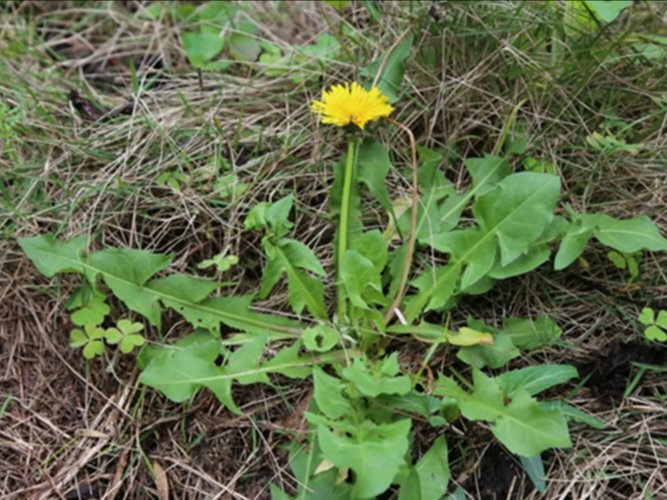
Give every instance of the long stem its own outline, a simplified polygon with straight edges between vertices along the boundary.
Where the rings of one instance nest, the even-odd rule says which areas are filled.
[[[402,269],[400,285],[395,297],[384,316],[384,322],[386,326],[392,319],[398,309],[403,297],[406,287],[415,247],[419,194],[416,149],[416,143],[413,132],[405,125],[390,118],[385,118],[386,121],[402,129],[408,135],[411,148],[412,178],[412,204],[410,225],[410,229],[405,256]]]
[[[338,303],[339,321],[344,321],[346,314],[346,302],[344,298],[341,277],[342,264],[348,244],[349,218],[352,184],[354,172],[355,152],[356,141],[352,136],[348,140],[348,146],[346,160],[340,217],[340,227],[338,243]]]

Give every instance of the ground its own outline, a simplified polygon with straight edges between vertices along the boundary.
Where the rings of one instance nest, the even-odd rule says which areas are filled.
[[[667,14],[660,2],[638,2],[613,22],[576,33],[563,29],[563,14],[549,3],[354,2],[340,11],[320,2],[242,2],[242,12],[257,28],[253,36],[284,51],[316,42],[318,35],[329,34],[341,45],[335,57],[306,55],[283,71],[271,73],[257,60],[233,61],[227,68],[197,71],[185,55],[183,39],[193,24],[150,2],[6,2],[0,9],[0,292],[0,495],[4,498],[268,498],[270,482],[290,490],[295,484],[283,448],[286,431],[299,428],[310,389],[302,383],[279,379],[277,391],[265,386],[244,386],[235,394],[244,416],[233,416],[206,390],[183,406],[138,383],[134,357],[112,355],[89,362],[69,346],[70,322],[63,306],[77,279],[67,276],[50,280],[40,275],[18,246],[15,239],[54,230],[61,236],[90,235],[96,249],[111,246],[142,248],[176,255],[171,269],[213,277],[212,270],[198,270],[195,264],[226,249],[241,260],[225,277],[244,292],[258,289],[262,258],[259,236],[242,229],[248,208],[285,190],[294,192],[298,206],[295,233],[331,268],[332,221],[327,217],[332,164],[345,152],[342,137],[318,124],[307,105],[326,84],[351,80],[409,31],[414,39],[395,116],[414,131],[418,144],[448,153],[442,169],[459,188],[468,182],[461,160],[493,151],[505,134],[522,150],[513,161],[518,165],[528,156],[550,165],[563,181],[565,201],[576,209],[621,217],[648,216],[667,234],[667,115],[665,57],[653,57],[630,34],[665,34]],[[576,365],[582,378],[549,392],[605,422],[603,430],[572,423],[573,449],[546,452],[547,492],[537,493],[519,465],[480,425],[454,424],[448,431],[453,486],[462,485],[472,498],[591,498],[602,499],[667,498],[667,381],[664,375],[667,347],[644,339],[637,317],[644,306],[667,310],[666,254],[639,254],[639,276],[633,279],[609,260],[605,247],[592,244],[581,261],[560,273],[545,265],[536,272],[506,281],[485,295],[467,297],[456,310],[455,319],[472,315],[496,326],[502,317],[550,315],[565,332],[558,346],[514,361],[514,367],[545,361]],[[400,130],[380,127],[381,142],[394,146],[389,184],[392,198],[408,195],[409,142]],[[287,293],[285,288],[260,305],[268,310],[287,310]],[[177,337],[187,326],[176,317],[165,317],[167,334]],[[421,356],[423,347],[404,344],[402,357]],[[434,370],[456,362],[442,355],[431,360]],[[434,438],[432,429],[416,431],[426,447]],[[380,207],[368,207],[381,226],[384,216]],[[607,145],[594,144],[597,132]]]

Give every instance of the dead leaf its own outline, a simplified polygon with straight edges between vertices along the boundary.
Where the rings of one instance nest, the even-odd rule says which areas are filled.
[[[152,468],[153,466],[154,479],[156,486],[158,494],[158,498],[161,500],[169,500],[169,489],[168,480],[165,472],[163,468],[157,462],[153,461]]]

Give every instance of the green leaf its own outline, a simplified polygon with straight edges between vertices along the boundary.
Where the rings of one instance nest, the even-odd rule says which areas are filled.
[[[64,242],[57,240],[53,234],[46,234],[27,238],[20,238],[17,240],[24,253],[30,258],[37,269],[48,278],[52,277],[56,274],[68,272],[72,272],[83,273],[84,268],[81,262],[81,254],[88,244],[88,238],[84,237],[76,237]]]
[[[283,260],[278,257],[274,250],[273,254],[273,258],[268,258],[263,267],[261,285],[259,293],[259,297],[263,299],[267,298],[280,280],[284,271],[283,263],[284,264]],[[266,251],[266,244],[265,249]]]
[[[235,373],[234,378],[240,383],[244,385],[256,383],[262,383],[269,384],[270,382],[265,370],[259,370],[260,364],[260,360],[263,354],[267,341],[267,337],[263,335],[255,338],[238,348],[230,355],[227,363],[223,368],[224,373]]]
[[[151,294],[146,294],[143,286],[149,278],[159,271],[165,268],[171,263],[172,257],[134,249],[107,249],[90,254],[86,273],[92,279],[100,273],[105,283],[119,299],[123,301],[128,308],[143,315],[154,325],[159,328],[161,321],[161,313],[159,304],[156,297]]]
[[[551,162],[545,159],[541,158],[528,157],[523,160],[523,165],[526,170],[534,172],[546,173],[554,175],[557,173],[555,165]]]
[[[410,284],[420,290],[419,293],[409,298],[406,305],[405,315],[408,322],[414,321],[423,311],[427,311],[443,307],[454,294],[461,270],[461,264],[449,264],[449,265],[432,268],[426,270]]]
[[[393,354],[384,360],[379,369],[376,367],[370,368],[365,364],[363,360],[358,358],[354,359],[350,365],[342,370],[343,377],[352,383],[361,394],[370,397],[376,397],[382,394],[392,394],[405,395],[411,390],[412,386],[410,379],[406,376],[395,376],[399,369],[397,356],[397,352]]]
[[[487,332],[481,332],[467,327],[463,327],[456,333],[446,333],[446,338],[449,343],[456,346],[465,347],[477,345],[486,345],[493,344],[494,340],[493,336]]]
[[[525,471],[535,487],[540,493],[544,493],[546,489],[545,473],[543,464],[540,454],[532,457],[525,457],[523,456],[519,457],[522,465]]]
[[[302,379],[311,375],[312,371],[310,367],[312,359],[304,356],[300,356],[301,347],[301,343],[297,341],[290,346],[282,349],[272,358],[263,365],[266,369],[293,379]]]
[[[384,54],[374,61],[367,67],[361,70],[361,75],[372,80],[377,79],[377,85],[384,95],[388,97],[390,103],[398,102],[400,89],[405,71],[404,61],[409,57],[411,52],[413,39],[412,35],[409,35],[400,42],[388,55]],[[376,75],[381,71],[379,78]]]
[[[270,490],[271,500],[293,500],[291,499],[293,498],[288,495],[275,484],[271,483],[269,486]]]
[[[233,412],[240,413],[232,398],[232,385],[234,381],[243,384],[270,383],[267,373],[279,373],[291,377],[302,377],[305,373],[305,368],[309,368],[318,363],[330,363],[342,360],[347,353],[341,351],[323,354],[316,358],[303,356],[298,357],[298,348],[284,349],[275,357],[267,362],[261,361],[268,338],[265,334],[251,338],[234,351],[227,355],[227,361],[220,367],[215,362],[221,351],[219,338],[204,330],[197,330],[191,335],[180,340],[173,346],[165,346],[157,348],[148,348],[149,356],[140,356],[140,362],[144,367],[139,379],[143,383],[161,391],[172,401],[183,402],[192,397],[200,387],[205,387],[213,391],[220,401]]]
[[[290,239],[282,239],[278,246],[292,266],[307,270],[318,276],[326,276],[326,273],[321,264],[311,249],[299,241]]]
[[[655,314],[653,309],[648,307],[642,309],[641,313],[638,318],[641,323],[648,326],[655,324]]]
[[[639,262],[637,258],[634,254],[624,254],[627,264],[628,271],[631,281],[639,276]]]
[[[343,10],[349,5],[350,1],[351,0],[325,0],[328,5],[339,11]]]
[[[154,2],[148,6],[142,7],[139,13],[140,16],[148,19],[155,20],[159,19],[162,15],[165,10],[165,5],[160,2]]]
[[[105,334],[105,330],[102,328],[92,324],[88,324],[84,326],[84,330],[88,337],[92,340],[100,340],[104,339]]]
[[[363,142],[359,145],[357,153],[357,167],[358,171],[357,176],[358,181],[364,183],[368,188],[370,192],[381,204],[387,210],[391,210],[391,203],[388,191],[386,185],[386,177],[391,165],[388,153],[382,144],[375,140],[371,139]]]
[[[593,228],[586,224],[581,220],[575,220],[569,227],[561,242],[555,259],[554,266],[554,270],[561,270],[566,268],[578,258],[583,252],[593,232]]]
[[[462,276],[460,287],[466,288],[476,283],[491,271],[496,260],[496,244],[494,240],[488,237],[486,233],[480,229],[474,228],[453,231],[435,236],[432,240],[432,247],[439,251],[451,254],[453,261],[467,264]]]
[[[220,323],[251,333],[261,334],[271,331],[281,330],[286,333],[293,330],[296,324],[288,320],[266,314],[256,313],[249,310],[252,296],[215,297],[201,300],[207,295],[205,291],[217,288],[220,284],[216,282],[194,278],[183,275],[172,275],[168,277],[152,281],[142,290],[144,294],[153,295],[167,307],[174,309],[194,326],[206,328],[215,333],[220,333]],[[178,278],[166,279],[172,276],[179,276]]]
[[[145,342],[145,338],[141,335],[136,335],[132,334],[124,337],[120,343],[119,349],[122,353],[127,354],[131,352],[136,347],[143,346]]]
[[[654,251],[662,251],[667,250],[667,239],[660,234],[656,226],[649,218],[644,216],[626,220],[619,220],[606,215],[595,216],[595,236],[600,242],[621,252],[629,253],[633,253],[643,249]]]
[[[126,319],[122,319],[117,322],[117,327],[124,335],[128,335],[136,333],[144,329],[144,325],[140,323],[136,322],[132,322]]]
[[[256,25],[248,21],[243,20],[236,25],[236,30],[230,33],[227,38],[228,45],[231,56],[238,61],[252,62],[256,61],[261,51],[261,46],[259,41],[254,36],[258,30]]]
[[[350,249],[356,251],[364,257],[371,261],[376,270],[381,273],[387,265],[388,255],[387,243],[379,230],[370,230],[354,237],[350,244]]]
[[[460,288],[460,293],[464,294],[473,295],[481,295],[487,293],[494,285],[497,281],[487,276],[486,276],[481,279],[475,283],[465,288]],[[451,304],[455,304],[455,302],[451,302]]]
[[[524,274],[529,272],[543,264],[550,258],[551,250],[547,244],[532,247],[526,254],[519,257],[504,267],[498,261],[488,274],[492,279],[505,279]]]
[[[610,251],[607,255],[608,258],[617,268],[622,270],[626,269],[627,265],[625,257],[621,254],[615,251]]]
[[[546,408],[558,410],[566,417],[578,422],[586,424],[595,429],[600,430],[604,429],[606,426],[605,422],[579,409],[561,401],[552,401],[550,402],[541,404]]]
[[[342,393],[345,386],[343,382],[327,374],[320,367],[314,367],[313,372],[314,397],[318,407],[323,414],[332,419],[336,419],[351,414],[352,409],[349,403]]]
[[[260,370],[258,357],[264,347],[264,339],[259,338],[241,347],[231,354],[226,365],[218,367],[214,362],[220,351],[219,340],[207,332],[194,332],[190,337],[197,337],[174,347],[164,348],[152,358],[140,376],[139,381],[163,392],[171,401],[182,402],[192,397],[200,387],[208,387],[226,407],[237,414],[241,413],[233,400],[231,391],[233,380],[243,383],[266,382],[266,370]]]
[[[235,201],[239,199],[242,195],[246,193],[250,187],[249,183],[242,182],[236,174],[232,173],[230,174],[220,176],[214,183],[213,190],[222,199]],[[220,69],[224,69],[228,65],[227,61],[217,61],[213,63],[208,63],[205,69],[209,70]],[[219,65],[223,67],[213,67]],[[218,64],[220,63],[225,63],[222,65]]]
[[[621,13],[624,9],[632,5],[632,0],[584,0],[586,4],[599,18],[608,23],[614,21]]]
[[[215,266],[216,270],[221,273],[227,271],[233,266],[237,264],[239,260],[236,255],[228,255],[227,256],[225,252],[218,254],[211,259],[206,259],[199,263],[197,266],[198,269],[206,269],[210,267]]]
[[[524,390],[531,396],[535,395],[549,388],[567,381],[578,377],[578,373],[575,367],[568,365],[551,365],[545,364],[508,371],[495,378],[505,394],[511,397],[518,391]]]
[[[244,225],[245,230],[266,228],[278,238],[285,236],[293,225],[289,220],[289,215],[293,206],[293,196],[289,195],[273,203],[262,202],[256,205],[251,209],[246,218]]]
[[[289,220],[289,215],[293,206],[293,197],[291,194],[274,203],[269,207],[266,214],[266,218],[268,226],[276,235],[278,238],[283,236],[294,226]]]
[[[482,195],[490,190],[499,182],[511,173],[511,166],[506,158],[486,154],[483,158],[468,158],[463,162],[472,178],[472,186],[467,192],[460,194],[454,192],[453,187],[436,168],[442,159],[442,155],[425,153],[422,148],[419,155],[424,155],[423,164],[420,168],[420,185],[422,193],[417,229],[417,233],[420,244],[433,245],[432,241],[434,236],[453,229],[457,226],[461,215],[471,199]],[[409,213],[403,217],[403,223],[401,227],[406,233],[409,226]]]
[[[399,470],[405,463],[404,456],[408,449],[409,443],[409,435],[411,423],[409,419],[404,419],[391,424],[381,425],[374,425],[367,421],[363,422],[359,432],[353,437],[338,435],[323,425],[318,426],[318,442],[322,450],[323,456],[340,468],[347,467],[353,470],[355,474],[355,480],[352,492],[352,498],[372,498],[383,492],[390,486]]]
[[[513,453],[524,456],[531,456],[536,455],[550,448],[568,448],[572,446],[570,439],[566,421],[562,414],[558,411],[547,410],[525,393],[518,393],[511,403],[507,406],[505,415],[494,423],[491,429],[494,435]]]
[[[355,250],[350,249],[345,252],[345,254],[340,271],[340,277],[347,296],[353,305],[363,309],[369,309],[368,302],[383,303],[381,293],[382,287],[380,274],[371,261]]]
[[[663,342],[667,341],[667,333],[658,327],[656,326],[649,326],[644,333],[645,337],[649,340]]]
[[[91,359],[104,353],[105,349],[103,340],[106,331],[95,324],[90,323],[85,325],[83,330],[79,329],[75,329],[70,332],[70,346],[74,348],[83,347],[83,356],[87,359]]]
[[[446,420],[439,414],[442,405],[439,399],[429,394],[418,392],[414,389],[404,395],[382,395],[375,399],[379,406],[388,410],[389,414],[387,418],[392,418],[397,410],[402,410],[407,413],[411,413],[425,417],[429,424],[434,427],[445,426]]]
[[[106,316],[110,311],[110,307],[106,304],[104,295],[97,292],[93,292],[85,306],[71,314],[72,323],[78,326],[83,326],[86,324],[100,325],[104,320]]]
[[[493,155],[486,155],[482,158],[469,158],[464,161],[464,165],[468,171],[472,179],[472,188],[470,193],[476,197],[481,196],[493,189],[501,180],[511,174],[512,168],[508,160],[504,157]]]
[[[504,267],[529,251],[532,244],[545,232],[553,218],[553,211],[559,198],[560,184],[558,177],[546,174],[521,172],[504,178],[493,188],[478,198],[473,206],[473,213],[481,227],[445,233],[434,238],[435,247],[452,254],[452,263],[437,271],[427,270],[412,284],[420,289],[419,294],[409,300],[406,312],[407,321],[413,321],[422,311],[442,307],[455,291],[456,281],[462,265],[467,265],[462,278],[461,289],[470,288],[483,278],[492,268],[496,260],[496,243],[500,248],[500,263]]]
[[[172,256],[157,254],[145,250],[112,248],[92,253],[89,257],[89,264],[88,268],[92,270],[92,274],[102,274],[105,280],[110,277],[112,281],[123,281],[138,285],[142,285],[155,274],[171,264]]]
[[[200,386],[205,386],[212,390],[220,400],[224,404],[232,411],[240,413],[231,397],[231,376],[226,380],[222,374],[222,369],[213,363],[220,351],[220,344],[218,339],[209,333],[200,330],[179,341],[175,345],[161,348],[158,354],[154,355],[139,377],[139,381],[162,392],[171,400],[175,402],[183,402],[191,398],[196,392]]]
[[[110,327],[105,330],[105,335],[106,341],[110,344],[114,345],[119,343],[123,340],[124,336],[117,328]]]
[[[326,307],[324,303],[324,284],[321,279],[316,279],[299,270],[305,269],[319,276],[324,276],[325,272],[312,250],[298,241],[286,239],[281,239],[275,244],[265,238],[263,245],[268,259],[263,271],[262,284],[260,295],[265,298],[279,280],[283,273],[287,274],[289,297],[289,302],[296,314],[300,314],[305,306],[316,319],[327,319]]]
[[[540,315],[535,320],[529,319],[509,318],[505,318],[503,324],[503,332],[507,333],[511,338],[514,345],[520,349],[525,350],[530,350],[542,347],[548,347],[554,344],[562,335],[562,331],[553,319],[545,315]]]
[[[305,306],[316,319],[327,319],[326,307],[324,301],[324,284],[322,281],[312,277],[294,268],[289,260],[279,251],[282,258],[283,268],[287,275],[288,282],[289,302],[296,314],[300,314]]]
[[[657,316],[656,325],[662,328],[667,329],[667,310],[660,310]]]
[[[399,491],[398,500],[402,500],[421,499],[422,497],[421,489],[418,476],[414,468],[410,468],[408,471],[404,470],[399,473],[399,477],[406,474],[408,475],[404,480],[397,479],[401,486]]]
[[[183,46],[190,63],[196,68],[204,69],[207,63],[220,54],[224,46],[224,41],[219,32],[213,32],[205,31],[203,32],[187,32],[183,34]]]
[[[84,332],[80,329],[75,329],[70,332],[70,346],[73,348],[77,348],[85,346],[88,342],[88,338]]]
[[[89,360],[101,355],[105,353],[105,347],[103,342],[99,340],[92,340],[87,343],[83,349],[83,354],[84,358],[89,359]]]
[[[447,189],[451,187],[451,182],[446,179],[443,172],[439,168],[444,159],[443,153],[417,144],[417,151],[419,159],[418,180],[420,188],[425,189],[432,187],[438,187]]]
[[[420,459],[414,467],[419,479],[421,500],[440,500],[446,492],[450,478],[447,444],[443,436],[439,436],[435,441],[431,447]]]
[[[420,341],[436,343],[449,343],[461,347],[466,347],[480,345],[492,345],[494,341],[494,337],[490,333],[466,327],[462,327],[458,332],[447,331],[443,326],[433,324],[422,321],[417,325],[392,325],[387,328],[387,333],[400,334],[408,334],[412,335]]]
[[[498,239],[502,266],[507,265],[529,249],[531,243],[538,239],[553,218],[553,213],[560,195],[560,181],[557,176],[528,172],[522,172],[506,177],[491,191],[478,198],[473,207],[473,214],[486,234],[493,235]]]
[[[326,324],[318,324],[318,325],[305,329],[301,337],[304,347],[310,351],[321,352],[326,352],[332,349],[341,340],[340,335],[336,329]]]
[[[479,369],[483,368],[487,366],[493,369],[499,368],[503,366],[509,361],[519,356],[520,352],[513,343],[511,338],[506,332],[498,332],[493,337],[493,343],[488,345],[478,345],[460,348],[457,354],[457,358],[469,365]]]
[[[571,447],[566,421],[560,411],[541,405],[524,390],[517,390],[510,401],[506,406],[504,396],[497,381],[485,375],[480,370],[473,370],[474,389],[472,393],[467,393],[459,388],[455,382],[445,377],[438,380],[435,393],[443,394],[455,400],[464,416],[471,420],[482,420],[491,422],[491,432],[513,453],[523,456],[535,456],[550,448],[559,447]]]
[[[451,182],[447,180],[439,167],[443,160],[443,154],[418,145],[417,150],[419,155],[418,180],[421,193],[418,206],[416,233],[419,244],[430,245],[430,240],[433,235],[452,229],[456,226],[467,201],[461,202],[464,196],[456,193]],[[402,235],[408,234],[411,222],[411,199],[399,199],[399,203],[406,203],[405,210],[399,216],[398,225]]]
[[[111,249],[92,254],[88,260],[80,256],[80,245],[75,252],[67,243],[54,242],[52,237],[46,237],[46,246],[43,237],[37,237],[37,241],[27,242],[28,251],[34,253],[36,258],[51,258],[52,262],[60,262],[59,272],[71,271],[85,274],[89,281],[95,281],[99,275],[129,308],[141,313],[155,325],[159,325],[162,310],[161,303],[180,313],[196,327],[204,326],[214,332],[219,333],[221,323],[248,333],[268,334],[274,339],[296,338],[302,329],[299,324],[284,318],[250,311],[249,306],[252,297],[229,297],[203,298],[221,284],[177,274],[141,284],[158,270],[167,266],[171,261],[171,257],[143,251]]]
[[[226,1],[210,1],[204,3],[197,7],[195,14],[198,20],[206,23],[207,24],[211,24],[215,22],[224,23],[234,18],[237,7],[230,2]]]

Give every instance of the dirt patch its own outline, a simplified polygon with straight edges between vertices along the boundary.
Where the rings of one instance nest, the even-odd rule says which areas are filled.
[[[664,365],[667,361],[667,348],[659,344],[648,344],[636,342],[625,343],[617,342],[602,349],[599,354],[589,362],[578,367],[582,378],[589,377],[584,385],[600,398],[610,399],[614,404],[621,400],[631,377],[637,371],[632,362],[656,365]]]
[[[464,483],[463,487],[478,500],[499,500],[524,498],[535,488],[525,474],[519,463],[499,445],[493,444],[486,449],[474,475]]]

